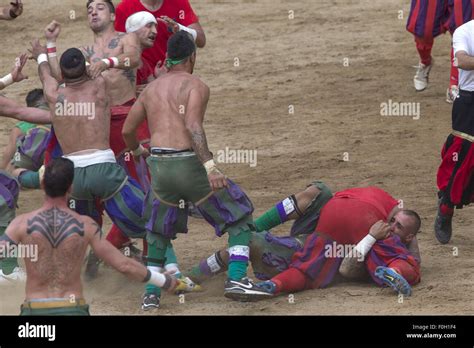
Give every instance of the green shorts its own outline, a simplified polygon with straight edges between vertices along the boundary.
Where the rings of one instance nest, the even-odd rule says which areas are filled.
[[[36,124],[31,123],[23,121],[21,121],[17,123],[16,122],[15,127],[20,129],[23,134],[27,134],[29,130],[30,130],[36,127]]]
[[[115,163],[101,163],[79,168],[75,168],[73,187],[72,198],[76,200],[75,209],[78,213],[89,216],[94,219],[97,219],[97,214],[96,203],[103,203],[106,211],[111,219],[117,226],[122,231],[132,238],[142,238],[146,236],[145,226],[146,220],[142,217],[144,206],[144,200],[145,196],[138,183],[127,176],[125,170],[119,165]]]
[[[237,235],[242,231],[254,230],[252,215],[254,209],[250,200],[240,187],[230,180],[227,188],[214,192],[210,188],[205,168],[195,154],[190,155],[162,156],[150,156],[147,160],[152,180],[152,190],[148,193],[145,213],[148,223],[146,229],[153,232],[148,237],[152,243],[155,238],[152,234],[159,234],[170,239],[175,238],[177,233],[187,233],[188,208],[186,202],[193,202],[206,221],[213,226],[218,237],[227,232],[228,233]]]
[[[273,235],[269,232],[253,232],[250,244],[250,256],[253,270],[256,277],[261,280],[267,280],[286,270],[291,263],[292,258],[295,252],[303,250],[304,243],[308,235],[301,235],[294,237],[289,236],[283,237],[278,237]]]
[[[294,236],[304,234],[309,234],[314,232],[320,215],[321,210],[324,206],[333,196],[331,191],[329,187],[321,181],[315,181],[307,186],[313,186],[321,190],[317,197],[315,197],[308,207],[304,212],[302,216],[295,220],[291,228],[290,235]]]

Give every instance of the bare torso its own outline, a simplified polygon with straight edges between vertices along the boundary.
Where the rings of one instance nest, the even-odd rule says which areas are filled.
[[[61,208],[54,206],[42,208],[25,215],[18,227],[26,232],[21,240],[22,244],[38,248],[38,259],[25,259],[27,275],[26,294],[26,300],[45,298],[83,298],[83,293],[80,275],[84,258],[89,242],[93,235],[89,226],[90,219],[82,216],[66,208]]]
[[[108,92],[111,102],[111,106],[116,106],[121,105],[136,97],[136,69],[123,70],[119,69],[108,69],[101,74],[107,80],[109,88]],[[97,40],[93,45],[84,47],[82,49],[87,61],[91,64],[99,61],[105,58],[114,57],[124,53],[124,39],[128,34],[113,32],[111,36],[105,37],[101,40]]]
[[[182,72],[169,72],[154,81],[145,89],[143,99],[144,106],[146,110],[148,124],[151,135],[151,147],[158,147],[172,148],[180,150],[192,148],[192,141],[188,130],[186,129],[184,119],[190,91],[197,86],[203,86],[204,84],[199,78],[188,73]]]
[[[94,80],[87,80],[79,84],[66,85],[66,87],[59,87],[58,91],[58,95],[54,104],[50,102],[49,106],[52,111],[52,123],[54,127],[57,138],[65,155],[84,150],[93,149],[105,150],[109,148],[110,118],[110,111],[106,85],[104,78],[100,77]]]

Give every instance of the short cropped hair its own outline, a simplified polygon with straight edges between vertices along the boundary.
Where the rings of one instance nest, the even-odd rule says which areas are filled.
[[[44,96],[43,89],[36,88],[36,89],[31,90],[27,95],[25,99],[27,107],[35,107],[39,105],[43,98],[43,103],[44,101]]]
[[[111,0],[103,0],[108,6],[111,13],[115,14],[115,7]],[[86,8],[88,9],[90,4],[96,0],[88,0],[87,3]]]
[[[45,171],[43,181],[44,189],[47,196],[52,198],[65,196],[68,190],[71,186],[73,182],[74,176],[74,165],[72,161],[68,159],[60,157],[53,160],[45,167]]]
[[[167,45],[167,53],[169,59],[177,60],[181,60],[190,57],[196,50],[196,46],[193,39],[191,35],[185,31],[179,31],[172,35],[169,39]]]

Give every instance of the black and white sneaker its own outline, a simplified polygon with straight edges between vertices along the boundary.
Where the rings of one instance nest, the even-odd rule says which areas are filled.
[[[245,277],[238,281],[228,279],[225,284],[224,296],[231,299],[236,301],[247,302],[251,302],[269,298],[273,296],[273,294],[258,286],[249,278]]]
[[[160,297],[155,294],[151,293],[147,293],[143,295],[142,306],[142,310],[147,311],[154,309],[158,309],[160,306]]]

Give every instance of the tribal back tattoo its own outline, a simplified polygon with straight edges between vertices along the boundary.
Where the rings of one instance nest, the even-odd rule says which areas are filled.
[[[53,248],[57,248],[64,240],[73,235],[77,234],[82,237],[84,236],[84,225],[68,212],[55,207],[42,212],[27,221],[27,234],[30,235],[35,232],[41,233],[49,242]]]

